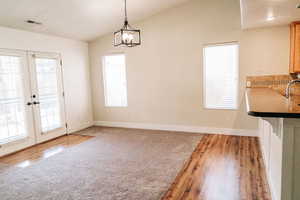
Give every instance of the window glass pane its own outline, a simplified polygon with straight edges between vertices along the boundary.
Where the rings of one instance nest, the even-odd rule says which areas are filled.
[[[62,127],[60,111],[60,104],[59,97],[57,69],[58,65],[56,59],[36,58],[35,61],[36,63],[37,81],[39,97],[40,107],[41,127],[43,133]]]
[[[105,102],[105,106],[114,107],[126,107],[127,105],[127,98],[126,77],[125,56],[126,55],[115,55],[105,56],[103,62],[103,73]]]
[[[237,95],[238,91],[238,44],[228,44],[222,45],[208,46],[204,48],[204,94],[205,108],[220,109],[237,109],[238,103]]]
[[[4,143],[18,137],[24,136],[28,135],[27,130],[25,116],[24,91],[23,86],[23,75],[22,70],[23,66],[20,57],[12,56],[0,56],[0,143]]]

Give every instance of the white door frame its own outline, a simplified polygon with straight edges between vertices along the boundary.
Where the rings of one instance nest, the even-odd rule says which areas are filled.
[[[30,51],[29,53],[28,51],[28,57],[30,69],[31,79],[32,91],[35,96],[34,101],[39,101],[38,86],[36,72],[36,67],[35,58],[55,59],[57,63],[57,76],[58,80],[57,80],[59,100],[60,100],[60,111],[61,123],[61,127],[51,131],[44,133],[42,133],[40,113],[39,104],[37,104],[33,105],[35,124],[36,143],[40,143],[49,140],[66,134],[67,132],[66,127],[65,106],[64,95],[63,78],[62,73],[61,58],[60,54],[55,53],[51,53],[37,52]]]

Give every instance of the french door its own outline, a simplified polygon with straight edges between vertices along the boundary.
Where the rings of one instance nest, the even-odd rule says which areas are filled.
[[[32,96],[32,101],[33,113],[35,124],[36,139],[38,143],[57,137],[66,133],[65,117],[64,104],[64,96],[62,80],[61,61],[59,54],[40,53],[34,52],[29,52],[28,55],[29,59],[31,76]]]
[[[0,156],[32,145],[38,143],[66,134],[65,117],[64,99],[61,64],[61,60],[59,54],[20,51],[0,50],[0,146]]]

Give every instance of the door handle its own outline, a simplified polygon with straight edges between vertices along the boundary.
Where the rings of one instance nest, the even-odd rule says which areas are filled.
[[[33,103],[34,105],[39,104],[41,103],[39,102],[34,101]]]
[[[27,103],[28,107],[29,106],[33,104],[30,102]]]

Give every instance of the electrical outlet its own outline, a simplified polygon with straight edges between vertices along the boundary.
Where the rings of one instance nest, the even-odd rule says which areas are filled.
[[[251,81],[247,81],[246,84],[246,85],[249,89],[251,86]]]

